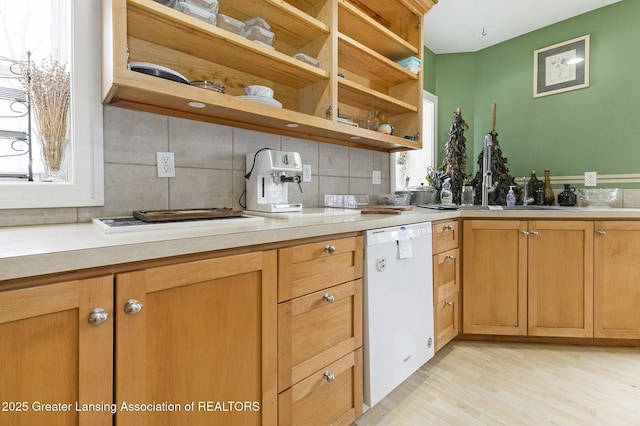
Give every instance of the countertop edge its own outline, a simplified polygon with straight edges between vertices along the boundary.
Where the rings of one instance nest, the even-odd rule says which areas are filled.
[[[0,228],[0,241],[4,242],[0,250],[0,281],[67,272],[113,265],[235,248],[254,246],[329,235],[364,231],[372,229],[429,221],[443,220],[459,216],[457,211],[444,212],[415,209],[413,211],[397,215],[377,214],[286,220],[265,218],[264,222],[233,227],[223,227],[218,229],[192,228],[181,230],[144,231],[120,234],[104,234],[94,225],[90,223],[58,225],[48,225]]]
[[[245,247],[353,232],[361,232],[372,229],[415,223],[459,218],[466,219],[507,219],[612,220],[640,220],[640,209],[590,209],[523,211],[437,210],[415,208],[399,215],[369,214],[286,220],[267,218],[262,222],[251,224],[208,229],[194,228],[179,230],[146,231],[106,235],[94,225],[89,223],[58,225],[47,225],[0,228],[0,281],[67,272],[113,265],[235,248]]]

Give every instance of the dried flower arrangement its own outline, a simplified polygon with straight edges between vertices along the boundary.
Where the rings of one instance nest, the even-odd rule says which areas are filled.
[[[38,132],[41,142],[42,156],[47,172],[53,175],[61,173],[64,152],[67,139],[68,119],[68,114],[70,103],[70,73],[66,70],[66,66],[50,57],[49,61],[43,60],[40,69],[31,63],[29,68],[23,65],[21,81],[25,90],[29,93],[31,105],[35,113]]]

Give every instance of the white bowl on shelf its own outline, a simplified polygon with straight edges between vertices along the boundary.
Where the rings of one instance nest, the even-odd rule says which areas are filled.
[[[256,96],[268,98],[273,98],[274,94],[274,90],[266,86],[258,85],[250,85],[245,87],[245,94],[248,96]]]

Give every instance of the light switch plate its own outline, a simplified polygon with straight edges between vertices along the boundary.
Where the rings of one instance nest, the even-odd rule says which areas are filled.
[[[312,172],[311,165],[309,164],[303,164],[303,178],[302,182],[311,182],[312,180]]]
[[[381,172],[377,170],[373,170],[372,173],[372,184],[376,185],[380,185],[381,183]]]

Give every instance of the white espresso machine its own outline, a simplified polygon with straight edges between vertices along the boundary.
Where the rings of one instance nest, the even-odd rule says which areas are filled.
[[[288,196],[288,183],[297,183],[302,193],[302,164],[300,154],[296,152],[288,152],[269,149],[262,149],[255,153],[247,154],[246,159],[246,210],[273,213],[284,212],[294,212],[302,210],[302,203],[289,203]]]

